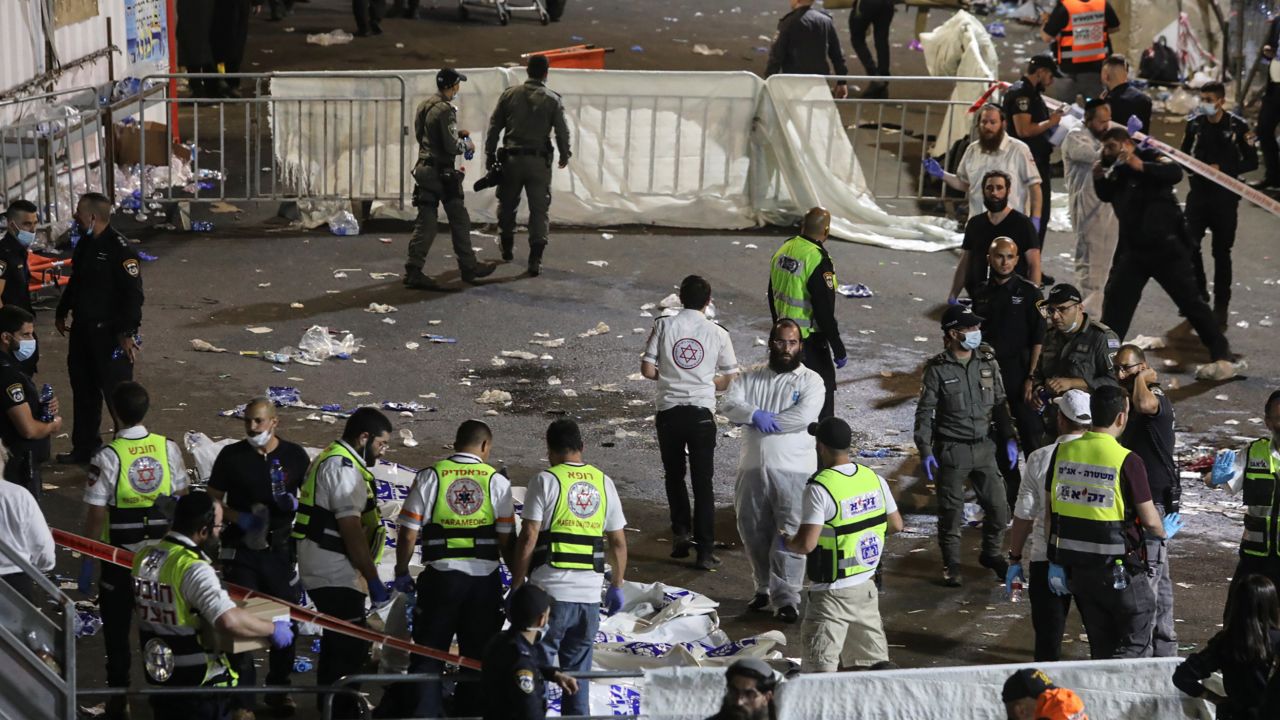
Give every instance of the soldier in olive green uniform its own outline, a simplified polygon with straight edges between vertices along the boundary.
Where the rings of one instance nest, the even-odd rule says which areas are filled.
[[[523,85],[507,89],[502,95],[492,115],[485,143],[486,161],[490,170],[501,167],[502,179],[497,190],[499,226],[503,261],[512,261],[517,209],[522,189],[527,195],[529,206],[529,275],[539,275],[542,256],[548,241],[548,213],[551,200],[552,150],[549,134],[554,130],[560,168],[566,168],[571,155],[569,130],[565,120],[562,101],[559,95],[545,86],[549,65],[546,56],[532,55],[527,64],[528,79]],[[503,149],[497,150],[499,134],[503,134]]]
[[[960,585],[960,530],[963,519],[964,483],[970,480],[985,514],[980,562],[1003,580],[1008,565],[999,552],[1009,512],[1003,479],[995,460],[996,447],[989,434],[994,419],[1000,452],[1005,453],[1011,466],[1017,463],[1017,444],[999,368],[993,349],[981,343],[980,318],[964,305],[949,306],[942,320],[946,350],[927,361],[922,381],[922,389],[915,416],[914,438],[929,479],[936,483],[939,520],[938,534],[944,565],[944,582],[953,588]]]
[[[1049,323],[1039,361],[1029,376],[1023,389],[1025,399],[1034,410],[1042,412],[1046,430],[1043,437],[1049,441],[1056,436],[1056,406],[1050,400],[1074,389],[1092,392],[1102,386],[1119,386],[1113,375],[1113,359],[1120,346],[1120,340],[1110,328],[1090,318],[1083,310],[1080,291],[1068,284],[1054,285],[1041,307]],[[1024,448],[1029,452],[1036,448]]]
[[[426,258],[437,232],[438,206],[443,203],[450,227],[454,252],[464,281],[473,282],[492,273],[495,265],[477,262],[470,240],[470,220],[463,200],[462,173],[455,168],[455,157],[475,150],[468,131],[456,128],[457,109],[452,103],[466,77],[451,68],[443,68],[436,75],[438,92],[420,104],[415,115],[415,135],[420,148],[418,161],[413,171],[415,186],[414,203],[418,208],[417,222],[409,244],[404,283],[409,287],[421,289],[436,289],[436,283],[423,272]]]

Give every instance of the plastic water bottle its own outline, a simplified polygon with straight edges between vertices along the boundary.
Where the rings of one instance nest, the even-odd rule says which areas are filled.
[[[270,474],[272,494],[274,498],[278,503],[281,498],[288,493],[286,482],[286,475],[278,458],[273,458],[271,462]]]
[[[414,623],[414,615],[416,607],[416,592],[405,593],[405,600],[404,607],[406,626],[409,635],[412,636]]]
[[[195,221],[191,223],[191,232],[212,232],[214,229],[214,224],[210,221]]]
[[[1015,603],[1021,602],[1023,595],[1023,581],[1016,579],[1012,583],[1009,598],[1010,602]]]
[[[1113,588],[1118,591],[1124,591],[1129,585],[1129,578],[1127,573],[1124,568],[1122,559],[1117,558],[1114,563],[1113,570]]]
[[[115,360],[125,358],[125,353],[123,349],[118,346],[112,351],[111,359]],[[136,333],[132,336],[136,347],[140,348],[142,344],[142,338],[140,334]]]
[[[40,404],[40,416],[39,418],[41,422],[52,422],[54,418],[53,414],[50,410],[50,405],[54,397],[54,393],[52,385],[46,383],[42,385],[39,396]]]

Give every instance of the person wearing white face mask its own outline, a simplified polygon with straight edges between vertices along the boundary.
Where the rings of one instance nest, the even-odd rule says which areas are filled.
[[[39,454],[40,446],[61,429],[62,419],[57,415],[58,407],[56,398],[50,403],[49,412],[52,419],[46,422],[40,419],[43,415],[38,390],[28,374],[21,368],[22,361],[31,357],[37,349],[32,315],[16,305],[7,305],[0,309],[0,387],[4,387],[0,419],[0,440],[9,451],[10,456],[3,473],[4,479],[27,488],[38,500],[41,493]]]
[[[524,720],[545,718],[544,685],[546,681],[556,682],[567,694],[577,694],[578,681],[555,667],[538,665],[539,655],[536,649],[550,622],[552,597],[537,584],[527,583],[511,592],[509,617],[510,627],[492,639],[485,652],[482,663],[481,691],[485,701],[484,720]]]
[[[223,505],[227,529],[222,533],[220,557],[226,581],[296,603],[300,600],[300,587],[296,564],[296,549],[290,533],[298,503],[296,494],[309,466],[309,458],[302,446],[277,437],[278,417],[272,400],[260,397],[249,401],[244,410],[245,438],[222,448],[211,470],[208,488],[209,495]],[[289,685],[295,656],[294,645],[270,649],[266,685]],[[256,686],[256,671],[252,652],[230,656],[232,667],[239,673],[241,686]],[[296,705],[289,695],[272,694],[264,696],[268,707],[278,712],[292,710]],[[236,700],[248,710],[254,710],[254,696],[239,696]]]
[[[0,306],[14,305],[34,314],[29,288],[28,251],[36,238],[35,231],[38,221],[38,211],[35,204],[27,200],[14,200],[6,210],[6,231],[0,238]],[[38,360],[38,353],[20,362],[27,375],[35,376]]]

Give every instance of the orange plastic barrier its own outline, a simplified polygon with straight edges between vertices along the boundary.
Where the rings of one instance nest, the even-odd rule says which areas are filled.
[[[51,288],[65,286],[69,280],[69,276],[65,272],[73,266],[71,259],[56,259],[37,254],[29,251],[27,264],[29,277],[28,289],[32,294]]]
[[[604,55],[613,52],[613,48],[600,48],[593,45],[576,45],[567,47],[529,53],[522,55],[523,60],[535,55],[539,55],[547,57],[550,67],[565,69],[605,69]]]

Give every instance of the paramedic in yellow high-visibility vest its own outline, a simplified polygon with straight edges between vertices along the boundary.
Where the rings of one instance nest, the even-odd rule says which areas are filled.
[[[616,613],[624,604],[623,586],[627,560],[625,520],[616,487],[607,474],[583,461],[583,439],[577,423],[569,419],[552,421],[546,432],[547,457],[551,467],[539,473],[529,485],[522,514],[522,525],[511,568],[513,592],[528,580],[545,589],[554,600],[545,634],[537,646],[541,666],[557,667],[567,673],[591,670],[593,642],[599,625],[602,588],[605,580],[605,560],[609,560],[609,580],[603,603],[608,614]],[[589,683],[582,678],[576,692],[562,694],[561,711],[562,716],[587,716],[589,712]]]

